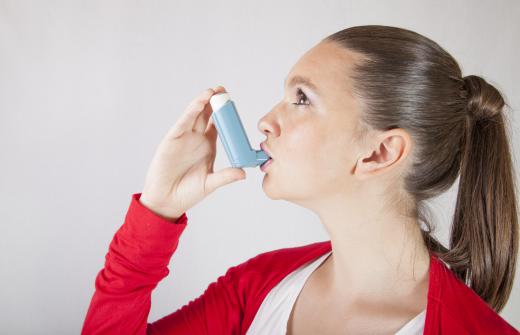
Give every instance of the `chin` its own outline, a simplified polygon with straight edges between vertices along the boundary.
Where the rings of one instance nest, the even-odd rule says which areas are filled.
[[[282,186],[278,183],[272,181],[274,180],[269,180],[273,177],[268,174],[268,171],[264,176],[262,183],[262,188],[267,197],[273,200],[277,200],[282,199],[279,187]]]
[[[289,186],[289,189],[285,189],[282,187],[286,184],[282,184],[269,179],[273,177],[266,174],[263,179],[262,188],[267,197],[273,200],[283,200],[297,204],[301,201],[307,199],[304,197],[302,197],[302,193],[295,193],[295,190]]]

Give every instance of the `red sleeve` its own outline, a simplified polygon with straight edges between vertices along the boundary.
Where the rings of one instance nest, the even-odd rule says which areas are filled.
[[[158,283],[169,274],[168,265],[171,257],[177,248],[180,236],[187,225],[187,218],[185,212],[175,221],[169,220],[156,214],[139,202],[141,193],[132,194],[132,199],[123,224],[114,235],[105,258],[105,265],[96,276],[95,289],[83,326],[81,334],[204,334],[212,333],[234,334],[239,332],[242,315],[242,303],[240,302],[236,284],[239,266],[232,267],[209,286],[202,295],[170,314],[152,323],[147,322],[151,304],[151,293]]]

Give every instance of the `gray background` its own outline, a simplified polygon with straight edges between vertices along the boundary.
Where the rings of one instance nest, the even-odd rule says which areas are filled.
[[[426,35],[448,50],[460,63],[464,75],[479,74],[502,90],[514,110],[511,114],[512,128],[518,130],[520,35],[520,1],[505,1],[228,1],[10,1],[0,0],[0,275],[0,332],[14,334],[79,334],[94,288],[94,282],[114,233],[122,223],[133,193],[141,192],[145,174],[157,144],[195,95],[209,87],[224,85],[237,105],[253,147],[266,138],[257,130],[257,121],[283,97],[283,81],[291,67],[303,54],[323,37],[349,26],[368,24],[396,25]],[[170,313],[201,294],[205,288],[228,268],[264,251],[329,239],[317,217],[305,209],[284,201],[272,201],[263,192],[261,186],[263,174],[258,168],[246,168],[247,180],[222,187],[188,212],[189,222],[170,264],[170,273],[153,292],[150,322]],[[455,187],[431,203],[439,225],[439,236],[446,242],[456,191]],[[510,301],[501,315],[515,327],[520,328],[520,280],[518,276]],[[227,158],[219,140],[215,170],[228,166]],[[518,160],[520,147],[518,131],[513,133],[515,165]]]

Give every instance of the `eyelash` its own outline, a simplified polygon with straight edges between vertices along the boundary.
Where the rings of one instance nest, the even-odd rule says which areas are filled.
[[[298,98],[296,103],[293,103],[293,105],[300,106],[307,106],[311,103],[310,102],[308,103],[300,104],[299,101],[301,101],[301,97],[304,97],[304,100],[307,101],[308,101],[308,99],[305,93],[299,88],[297,90],[297,96]]]

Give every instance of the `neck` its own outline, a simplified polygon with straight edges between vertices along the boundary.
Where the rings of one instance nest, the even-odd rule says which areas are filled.
[[[374,198],[373,201],[366,201],[367,198],[356,197],[363,202],[338,196],[322,202],[318,214],[331,239],[332,253],[323,265],[325,291],[344,301],[377,303],[384,297],[390,299],[405,299],[415,297],[415,301],[420,300],[421,305],[425,304],[430,260],[428,251],[422,239],[419,225],[416,220],[406,219],[396,214],[397,210],[383,207],[384,202]]]

